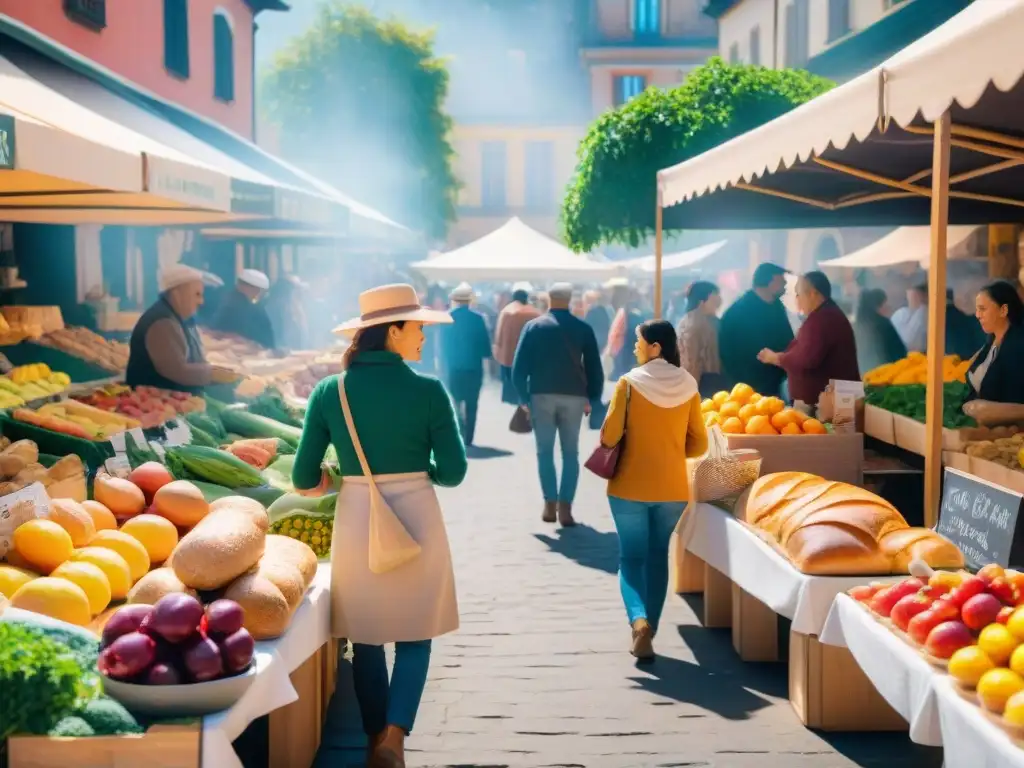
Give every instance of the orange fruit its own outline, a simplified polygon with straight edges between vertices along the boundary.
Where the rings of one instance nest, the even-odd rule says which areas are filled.
[[[791,411],[787,410],[783,410],[771,416],[770,422],[774,428],[781,431],[788,425],[794,421]]]
[[[713,395],[712,400],[715,405],[720,408],[729,398],[729,393],[725,391],[719,391]]]
[[[752,417],[756,415],[756,407],[749,403],[742,406],[739,410],[738,414],[739,418],[745,422],[749,421]]]
[[[762,434],[765,427],[771,427],[766,416],[759,414],[754,416],[746,423],[745,432],[752,435],[758,434]]]
[[[780,430],[780,434],[789,435],[799,435],[803,434],[803,431],[799,425],[793,422],[789,422]]]
[[[759,401],[763,399],[763,396],[755,392],[748,399],[748,404],[756,405]]]
[[[720,406],[719,413],[721,418],[728,418],[738,416],[740,411],[741,405],[735,401],[729,400]]]
[[[117,530],[117,522],[115,517],[109,509],[100,503],[92,500],[81,502],[81,506],[92,518],[96,531],[105,530]]]
[[[795,408],[790,408],[786,409],[791,413],[793,419],[797,424],[802,425],[809,417],[808,415]]]
[[[703,400],[701,404],[701,409],[702,413],[706,413],[715,411],[717,407],[712,399],[708,398]]]
[[[710,427],[712,426],[721,424],[721,420],[720,415],[716,412],[712,411],[704,414],[704,422],[706,427]]]
[[[773,427],[769,421],[762,430],[759,434],[764,435],[778,435],[781,433]]]
[[[828,433],[825,427],[819,420],[812,418],[808,418],[803,422],[802,427],[804,433],[807,434],[823,435]]]
[[[743,383],[737,383],[733,388],[731,392],[731,399],[744,404],[749,401],[750,397],[754,394],[754,390],[750,385]]]
[[[742,434],[744,431],[744,424],[738,417],[735,416],[725,419],[721,426],[723,432],[729,434]]]
[[[150,564],[163,563],[171,554],[179,540],[177,529],[173,523],[161,516],[150,514],[142,514],[128,520],[121,527],[121,532],[133,537],[141,543],[148,553]]]
[[[784,401],[777,397],[767,397],[758,401],[756,405],[759,414],[771,416],[782,411],[785,407]]]

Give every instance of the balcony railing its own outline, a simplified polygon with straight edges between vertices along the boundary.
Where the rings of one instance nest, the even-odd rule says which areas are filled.
[[[633,33],[629,35],[610,34],[597,30],[593,30],[584,36],[583,42],[584,48],[646,48],[650,49],[663,48],[717,48],[719,43],[716,35],[697,32],[691,35],[673,36],[668,36],[657,33]]]

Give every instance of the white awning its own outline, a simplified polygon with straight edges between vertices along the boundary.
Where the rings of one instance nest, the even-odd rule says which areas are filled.
[[[1019,0],[976,0],[964,11],[867,73],[762,126],[690,160],[660,171],[657,178],[663,206],[667,207],[787,168],[832,149],[842,150],[853,140],[864,141],[877,127],[891,121],[904,128],[918,116],[931,122],[956,103],[966,109],[976,105],[990,84],[1005,92],[1014,86],[1024,74],[1024,3]]]
[[[562,244],[531,228],[518,218],[512,218],[500,228],[469,244],[457,249],[410,265],[430,280],[505,281],[520,280],[587,282],[604,279],[614,274],[614,266],[593,261],[587,257],[573,252]]]
[[[870,268],[912,263],[916,263],[927,270],[930,260],[930,227],[901,227],[863,248],[835,259],[820,262],[820,266],[831,268]],[[970,226],[950,226],[947,230],[947,252],[953,251],[975,232],[978,227]]]
[[[726,239],[672,254],[664,254],[662,260],[662,272],[668,272],[690,268],[719,251],[726,245]],[[656,258],[653,254],[641,258],[618,262],[616,266],[624,267],[648,273],[654,273],[656,269]]]

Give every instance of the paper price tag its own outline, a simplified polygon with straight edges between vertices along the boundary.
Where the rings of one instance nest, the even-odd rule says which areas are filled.
[[[192,437],[191,431],[186,420],[182,418],[170,420],[165,428],[165,437],[167,445],[172,446],[176,446],[187,445],[191,443]]]
[[[48,511],[50,499],[42,483],[36,482],[20,490],[0,498],[0,519],[4,519],[9,516],[10,509],[21,501],[30,500],[36,505],[37,515],[44,514]]]
[[[125,431],[111,436],[109,441],[116,454],[124,454],[126,450],[126,446]]]
[[[131,472],[131,466],[126,455],[121,454],[107,460],[104,465],[108,473],[113,476],[123,479],[127,479]]]
[[[162,445],[156,441],[149,441],[149,446],[158,457],[162,460],[165,458],[166,452],[163,445]]]
[[[143,428],[134,428],[128,431],[137,447],[142,447],[146,446],[148,442],[142,429]]]

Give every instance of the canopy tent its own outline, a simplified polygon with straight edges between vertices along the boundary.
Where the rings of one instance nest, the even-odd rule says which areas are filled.
[[[859,250],[831,260],[820,262],[820,266],[828,268],[871,268],[913,263],[919,264],[922,268],[927,269],[930,262],[930,229],[926,227],[901,227]],[[973,226],[950,226],[947,232],[947,256],[965,242],[978,228]]]
[[[126,208],[137,212],[139,216],[198,223],[229,219],[231,177],[170,147],[97,114],[45,86],[0,55],[0,111],[6,119],[1,127],[6,133],[3,169],[4,193],[0,201],[0,219],[8,221],[40,220],[57,223],[83,223],[97,215],[103,218]],[[59,217],[47,216],[45,211],[59,211]]]
[[[929,295],[945,295],[948,224],[1024,222],[1024,64],[1024,2],[976,0],[961,13],[866,74],[769,123],[700,156],[659,172],[656,242],[660,245],[664,224],[711,227],[776,228],[931,223]],[[925,472],[925,523],[935,524],[940,500],[945,302],[929,302]],[[663,215],[662,206],[675,206]]]
[[[234,198],[248,198],[250,206],[259,205],[258,219],[273,219],[274,227],[255,227],[256,216],[247,216],[251,223],[242,222],[236,225],[255,238],[267,237],[267,232],[302,232],[302,230],[377,241],[385,240],[406,243],[416,234],[382,214],[358,202],[324,182],[270,154],[252,142],[208,119],[143,90],[65,46],[10,17],[0,14],[0,34],[4,51],[25,60],[41,55],[96,84],[125,102],[139,107],[197,140],[205,146],[201,156],[210,160],[214,151],[221,158],[227,156],[253,173],[258,173],[286,192],[276,191],[273,200],[268,200],[267,188],[260,182],[237,180]],[[314,208],[331,211],[331,218],[325,221],[322,216],[312,216],[305,209],[312,202]],[[299,197],[294,191],[302,191],[307,197]],[[268,205],[275,211],[268,216]],[[181,139],[177,133],[175,143]]]
[[[496,230],[473,242],[457,249],[410,265],[430,280],[503,281],[523,280],[584,282],[605,279],[614,274],[614,267],[610,264],[597,262],[575,253],[557,241],[531,228],[516,217]]]
[[[662,272],[680,271],[691,268],[718,252],[727,244],[726,239],[672,254],[664,255],[662,259]],[[656,255],[651,255],[618,263],[617,266],[650,274],[657,271]]]

